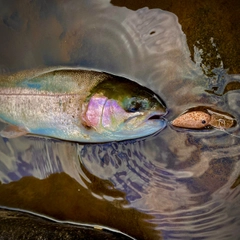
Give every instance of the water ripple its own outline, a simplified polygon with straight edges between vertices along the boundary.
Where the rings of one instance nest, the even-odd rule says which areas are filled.
[[[161,236],[166,239],[238,239],[240,220],[239,208],[240,188],[239,124],[226,132],[218,129],[198,131],[192,130],[176,130],[169,124],[160,134],[146,139],[116,143],[85,145],[38,137],[23,137],[8,140],[0,138],[0,205],[27,210],[63,221],[67,220],[87,224],[98,224],[118,229],[139,239],[157,239]],[[108,1],[54,1],[50,6],[36,1],[30,4],[33,17],[26,13],[25,5],[17,3],[0,10],[1,17],[0,28],[3,43],[0,52],[2,64],[11,71],[42,65],[70,65],[110,72],[131,78],[157,92],[167,104],[169,113],[166,117],[169,121],[190,107],[206,105],[230,113],[239,121],[239,87],[225,91],[228,83],[235,82],[239,83],[239,75],[228,76],[225,71],[220,71],[222,75],[209,80],[203,73],[199,66],[190,59],[186,38],[174,14],[158,9],[143,8],[136,11],[112,6]],[[217,85],[222,95],[207,92],[217,78],[222,80]],[[22,46],[27,46],[24,52]],[[13,11],[20,12],[14,15]]]

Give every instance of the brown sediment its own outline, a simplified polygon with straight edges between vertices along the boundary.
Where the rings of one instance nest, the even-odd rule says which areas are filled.
[[[20,239],[29,240],[33,239],[38,240],[49,239],[54,240],[63,239],[74,240],[72,239],[85,240],[85,239],[92,240],[100,240],[104,239],[121,240],[130,240],[130,237],[125,236],[119,233],[104,230],[90,227],[82,226],[78,226],[69,224],[59,223],[54,222],[26,213],[8,210],[4,209],[0,209],[0,230],[1,234],[0,238],[3,239],[13,240]]]
[[[231,188],[232,189],[233,189],[240,185],[240,175],[239,175],[232,185]]]
[[[239,90],[240,88],[240,82],[233,81],[233,82],[228,83],[225,88],[223,94],[227,93],[227,92],[235,90]]]
[[[86,189],[74,179],[65,173],[51,174],[48,178],[41,180],[34,177],[23,177],[18,181],[7,184],[0,184],[0,205],[13,208],[23,209],[54,218],[58,220],[69,221],[107,226],[121,231],[129,235],[138,239],[161,239],[158,232],[154,230],[155,225],[148,221],[155,218],[132,208],[126,207],[129,204],[125,198],[125,193],[115,189],[113,185],[110,181],[100,179],[88,172],[83,168],[84,173],[90,181],[83,180],[87,187]],[[113,199],[111,202],[102,197],[107,196]],[[95,197],[92,193],[99,196],[99,198]]]
[[[239,42],[240,36],[240,0],[231,0],[227,1],[223,0],[217,0],[207,1],[209,0],[196,1],[182,0],[184,1],[164,0],[159,1],[153,0],[142,0],[138,1],[134,0],[112,0],[111,3],[117,6],[124,6],[130,9],[136,10],[143,7],[156,8],[169,11],[177,15],[183,30],[187,37],[187,41],[191,54],[192,59],[194,55],[194,45],[203,50],[202,58],[203,58],[202,64],[210,66],[210,70],[205,73],[209,75],[212,69],[219,66],[222,60],[224,69],[229,69],[228,74],[236,74],[240,72],[240,46]]]

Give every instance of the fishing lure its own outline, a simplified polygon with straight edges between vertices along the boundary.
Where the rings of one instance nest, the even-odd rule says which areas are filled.
[[[182,114],[172,121],[171,124],[176,127],[192,129],[194,129],[215,128],[223,130],[223,129],[227,129],[232,127],[236,125],[236,120],[231,115],[212,110],[213,109],[203,108],[199,108],[199,110],[189,110],[186,112]]]

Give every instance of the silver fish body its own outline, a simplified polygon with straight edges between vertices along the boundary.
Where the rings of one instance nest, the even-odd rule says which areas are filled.
[[[90,112],[89,102],[98,101],[99,96],[109,100],[98,88],[99,84],[107,81],[111,83],[115,77],[112,75],[100,72],[75,69],[44,70],[42,73],[34,72],[21,72],[17,74],[8,76],[1,76],[0,81],[0,119],[8,124],[18,127],[19,131],[2,131],[1,135],[7,137],[22,135],[28,133],[53,137],[72,141],[85,142],[99,142],[116,141],[135,138],[151,134],[162,128],[164,124],[162,120],[146,121],[137,126],[132,118],[142,115],[153,115],[153,113],[159,116],[165,114],[165,108],[160,101],[161,108],[156,107],[153,109],[148,109],[147,113],[140,112],[139,113],[132,113],[122,110],[122,104],[117,95],[116,100],[112,99],[117,107],[115,111],[111,105],[105,117],[101,111],[105,110],[105,105],[101,106],[103,110],[97,111],[94,109]],[[121,121],[116,118],[113,121],[113,116],[108,116],[114,113],[115,115],[119,108],[126,113],[126,117]],[[107,127],[102,125],[102,119],[106,119],[106,116],[110,121]],[[100,124],[91,124],[99,118]],[[117,127],[109,126],[112,120]],[[129,118],[131,123],[130,125],[125,124]],[[94,114],[100,114],[96,117]],[[98,91],[97,95],[94,91]]]

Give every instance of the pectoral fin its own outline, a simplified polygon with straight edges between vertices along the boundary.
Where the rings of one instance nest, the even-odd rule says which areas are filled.
[[[1,129],[0,135],[5,138],[14,138],[25,135],[28,133],[25,129],[17,126],[11,125],[7,125],[2,131]]]

